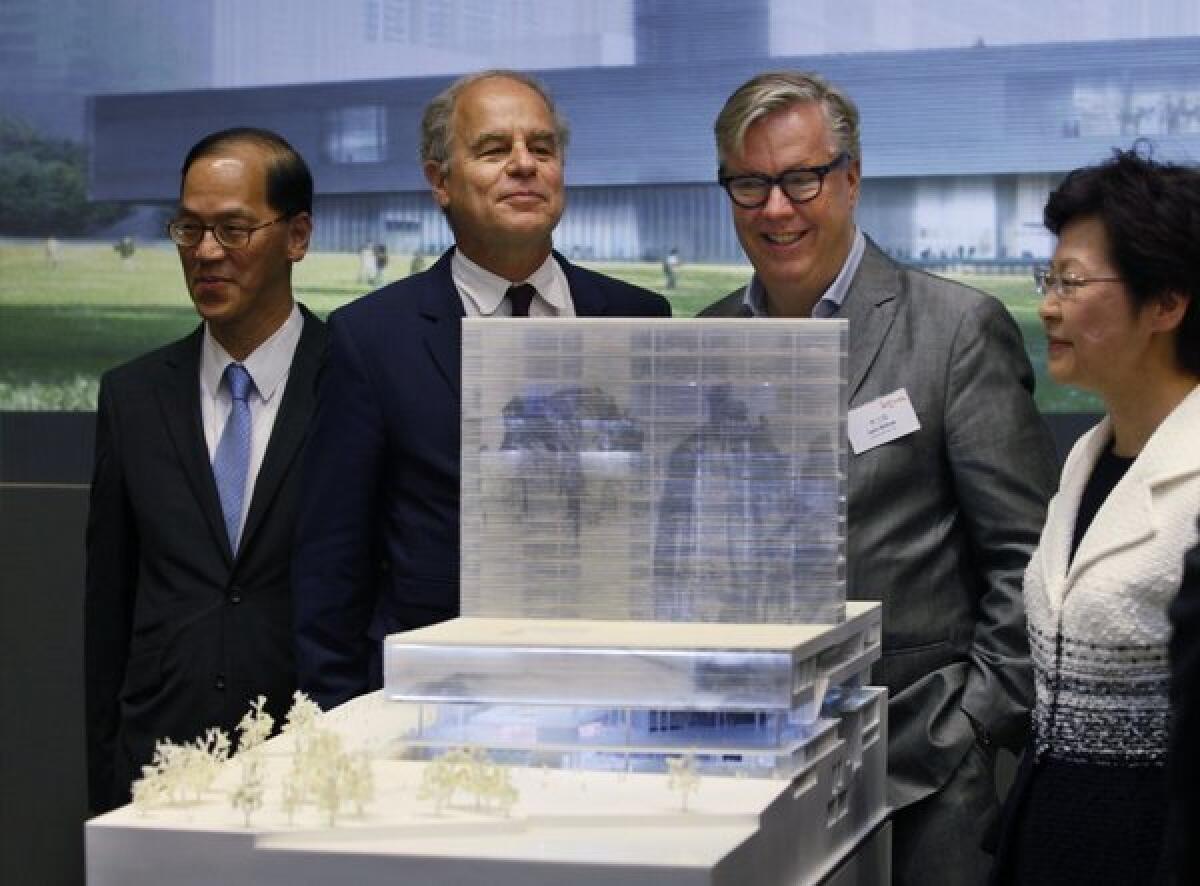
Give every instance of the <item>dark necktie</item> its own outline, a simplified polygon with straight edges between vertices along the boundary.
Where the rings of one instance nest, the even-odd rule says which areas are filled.
[[[533,285],[525,283],[510,287],[507,291],[506,295],[511,305],[513,317],[528,317],[531,304],[537,292]]]
[[[241,517],[252,446],[251,413],[247,398],[255,386],[251,377],[242,364],[232,363],[226,367],[224,378],[231,395],[232,407],[213,457],[213,470],[231,549],[236,553],[239,545],[241,529]]]

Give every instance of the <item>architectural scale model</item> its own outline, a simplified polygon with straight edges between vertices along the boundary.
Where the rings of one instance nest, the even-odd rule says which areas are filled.
[[[188,752],[214,762],[217,776],[172,777],[170,746],[149,770],[140,803],[95,819],[87,825],[88,875],[92,886],[169,882],[186,886],[222,880],[297,886],[330,882],[601,885],[887,883],[890,849],[885,807],[886,697],[865,679],[880,650],[880,605],[845,601],[845,321],[467,320],[463,322],[462,618],[385,639],[385,688],[321,715],[299,698],[277,738],[257,743],[264,721],[249,713],[238,754],[225,762],[229,741],[210,735]]]
[[[391,699],[419,705],[414,731],[403,737],[413,759],[434,758],[450,747],[481,746],[506,762],[570,768],[666,772],[669,759],[686,753],[698,772],[788,777],[801,772],[831,739],[843,705],[864,703],[863,677],[879,654],[879,609],[845,603],[845,367],[846,323],[609,320],[463,323],[462,552],[462,618],[386,639],[385,690]]]

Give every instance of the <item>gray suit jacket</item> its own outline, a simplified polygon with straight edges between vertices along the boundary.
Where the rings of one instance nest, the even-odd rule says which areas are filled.
[[[1022,596],[1023,571],[1038,539],[1057,472],[1052,442],[1032,400],[1033,374],[1014,321],[998,301],[980,292],[894,263],[870,241],[839,315],[849,320],[849,407],[853,409],[904,387],[918,415],[920,431],[848,458],[848,596],[883,601],[883,658],[874,677],[889,689],[889,802],[899,809],[941,789],[977,739],[971,720],[986,734],[981,737],[1015,749],[1025,737],[1033,690]],[[705,310],[700,316],[747,316],[740,289]]]

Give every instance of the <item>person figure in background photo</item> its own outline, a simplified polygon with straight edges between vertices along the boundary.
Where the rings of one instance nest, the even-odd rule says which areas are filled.
[[[1047,368],[1054,380],[1099,394],[1106,417],[1073,445],[1039,543],[1026,572],[1024,591],[1036,685],[1033,736],[1006,805],[1005,827],[997,862],[997,882],[1025,886],[1105,883],[1114,886],[1167,882],[1167,863],[1170,604],[1180,590],[1185,554],[1197,544],[1200,503],[1200,267],[1194,250],[1200,239],[1200,171],[1157,161],[1139,144],[1099,165],[1073,170],[1050,196],[1044,211],[1045,224],[1058,240],[1050,264],[1036,272],[1041,318],[1048,343]]]
[[[370,241],[365,241],[358,254],[359,262],[358,283],[375,284],[377,276],[377,268],[375,252]]]
[[[1000,302],[978,291],[896,264],[865,236],[853,220],[861,185],[859,114],[849,96],[817,75],[786,71],[761,74],[735,90],[715,121],[720,183],[729,196],[734,225],[755,273],[750,283],[700,312],[707,317],[841,317],[849,321],[848,394],[852,453],[848,462],[847,595],[883,601],[882,659],[872,677],[889,689],[888,803],[893,807],[893,880],[897,884],[964,886],[984,882],[992,865],[983,840],[999,814],[994,769],[997,746],[1019,748],[1026,738],[1032,683],[1021,598],[1021,578],[1041,528],[1056,469],[1052,443],[1032,398],[1033,373],[1016,324]],[[859,436],[855,428],[876,420],[896,430],[880,437]]]
[[[325,339],[324,325],[292,299],[292,266],[305,257],[311,234],[312,179],[304,160],[278,134],[244,128],[220,131],[201,139],[184,159],[179,205],[167,231],[178,248],[184,279],[202,324],[188,336],[108,372],[101,379],[87,537],[84,630],[89,806],[97,814],[129,801],[131,783],[151,760],[156,740],[190,741],[216,725],[231,734],[253,699],[264,694],[267,710],[280,723],[295,689],[289,568],[301,463]]]
[[[377,284],[382,281],[389,259],[387,245],[381,241],[377,241],[373,245],[375,275],[372,283]]]
[[[563,164],[569,134],[546,91],[527,75],[509,71],[490,71],[462,77],[431,101],[423,115],[420,150],[426,178],[454,233],[456,243],[429,269],[388,286],[330,314],[331,340],[307,462],[306,485],[295,555],[297,664],[301,688],[326,709],[381,685],[381,644],[386,635],[455,617],[459,610],[459,538],[461,330],[462,317],[669,316],[670,306],[661,296],[571,264],[552,249],[552,234],[564,210]]]
[[[119,256],[122,269],[128,271],[133,269],[134,265],[133,259],[136,252],[136,245],[132,236],[122,236],[114,245],[114,250]]]
[[[674,246],[666,254],[662,264],[665,280],[665,289],[674,290],[677,286],[677,276],[680,265],[680,259],[678,251]]]
[[[409,276],[417,274],[421,272],[425,269],[425,259],[422,251],[419,249],[413,253],[410,263],[409,270]]]
[[[45,265],[52,270],[57,269],[60,263],[61,249],[59,241],[52,234],[46,238],[43,249]]]

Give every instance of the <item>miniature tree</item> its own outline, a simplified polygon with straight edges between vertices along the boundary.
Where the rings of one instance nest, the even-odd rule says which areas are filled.
[[[266,698],[260,694],[251,705],[250,709],[243,717],[239,723],[237,728],[239,735],[238,750],[240,755],[253,751],[269,738],[274,724],[274,718],[265,710]]]
[[[344,792],[347,799],[354,804],[357,817],[362,817],[367,803],[373,799],[375,787],[374,776],[369,755],[363,750],[346,757],[345,777],[346,783]]]
[[[283,782],[281,788],[281,806],[287,817],[287,821],[290,826],[294,823],[295,810],[304,802],[306,795],[305,787],[301,780],[296,780],[294,770]]]
[[[241,780],[230,796],[232,805],[243,812],[245,826],[250,827],[252,814],[262,807],[265,787],[261,754],[261,746],[270,735],[274,724],[274,718],[265,710],[266,698],[260,694],[252,704],[250,710],[244,715],[237,727],[239,735],[237,759],[241,762]]]
[[[180,767],[179,780],[183,789],[190,792],[192,802],[198,803],[214,781],[221,767],[228,758],[230,745],[228,735],[221,729],[212,726],[205,734],[179,749],[178,756]]]
[[[681,811],[688,812],[689,796],[699,787],[700,777],[696,769],[695,756],[690,753],[680,757],[667,758],[667,764],[669,773],[667,784],[668,789],[680,792]]]
[[[245,828],[250,828],[253,813],[262,807],[265,790],[261,764],[261,760],[256,757],[248,761],[243,761],[241,781],[229,797],[234,808],[243,812]]]
[[[458,785],[455,764],[448,759],[449,753],[426,765],[417,794],[418,801],[433,801],[435,814],[440,815],[444,807],[448,805]]]

